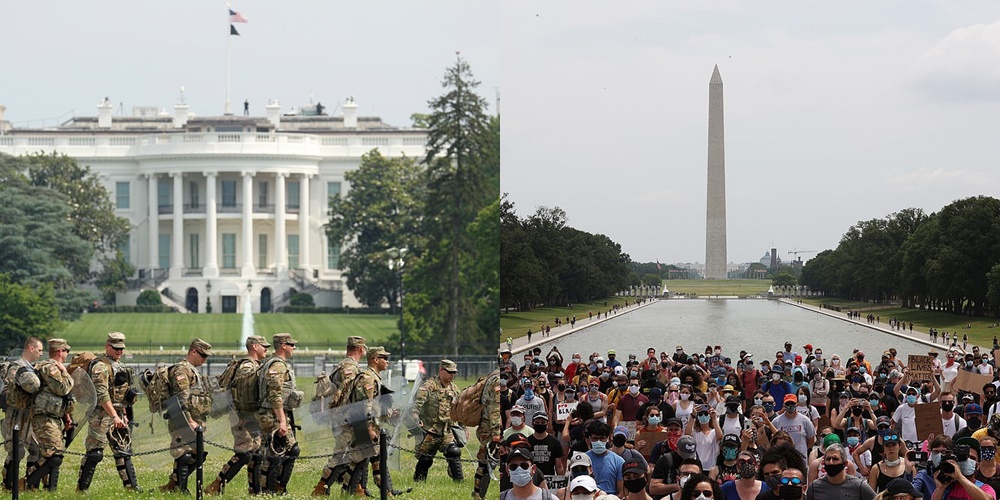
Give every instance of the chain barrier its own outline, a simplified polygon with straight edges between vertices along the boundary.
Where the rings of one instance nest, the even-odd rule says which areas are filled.
[[[297,457],[297,460],[307,460],[314,459],[329,458],[335,455],[334,453],[326,453],[328,454],[304,455]],[[234,453],[239,453],[239,451],[232,447],[228,446],[205,439],[205,443],[224,450]],[[395,445],[390,442],[387,446],[398,450],[404,452],[410,453],[416,456],[420,453],[415,450]],[[474,459],[457,459],[461,462],[473,464],[479,464],[478,460]]]

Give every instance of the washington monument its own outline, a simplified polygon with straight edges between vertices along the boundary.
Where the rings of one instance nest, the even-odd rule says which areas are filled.
[[[723,82],[716,64],[709,85],[708,155],[707,182],[707,211],[705,279],[727,279],[727,241],[724,137]]]

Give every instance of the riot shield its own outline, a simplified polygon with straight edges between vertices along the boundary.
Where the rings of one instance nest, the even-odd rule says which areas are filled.
[[[77,425],[77,432],[82,427],[86,425],[88,418],[96,406],[96,391],[92,380],[88,375],[85,370],[77,369],[71,376],[74,382],[71,394],[75,400],[72,415],[72,419]]]
[[[390,438],[390,445],[389,449],[388,464],[394,470],[401,470],[401,451],[395,447],[406,449],[414,449],[416,445],[423,436],[423,432],[419,426],[419,419],[413,415],[414,401],[416,391],[425,380],[419,375],[411,386],[404,378],[393,379],[398,386],[394,397],[401,401],[400,405],[404,408],[392,423]]]

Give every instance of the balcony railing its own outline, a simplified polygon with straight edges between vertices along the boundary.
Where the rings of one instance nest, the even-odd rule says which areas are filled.
[[[253,207],[253,213],[275,213],[275,204],[255,204]]]
[[[217,213],[240,213],[242,210],[242,203],[236,203],[231,205],[221,204],[217,204]]]
[[[206,204],[185,204],[184,207],[184,213],[194,213],[198,214],[206,212]]]

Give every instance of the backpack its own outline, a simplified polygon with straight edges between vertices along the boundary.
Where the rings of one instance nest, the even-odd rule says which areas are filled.
[[[271,365],[281,360],[282,359],[276,356],[271,356],[264,361],[260,366],[255,378],[256,382],[255,392],[254,390],[255,403],[258,409],[259,409],[262,402],[266,401],[267,397],[267,385],[264,378],[265,378]]]
[[[140,384],[149,402],[149,406],[150,412],[156,413],[166,411],[164,404],[170,396],[170,389],[169,382],[172,365],[161,364],[155,367],[153,370],[147,369],[140,378]]]
[[[82,368],[89,374],[93,364],[97,359],[97,355],[90,352],[82,352],[73,356],[67,369],[67,371],[72,375],[77,370]]]
[[[484,389],[492,379],[499,377],[499,373],[492,373],[479,379],[475,384],[463,390],[451,406],[449,418],[453,421],[459,422],[468,427],[478,426],[480,424],[483,410],[485,406],[484,400],[486,395]]]
[[[261,399],[259,394],[260,380],[262,374],[261,370],[263,365],[258,366],[256,370],[239,370],[242,364],[252,360],[244,359],[234,362],[234,373],[228,386],[223,386],[224,389],[228,389],[232,397],[234,406],[238,411],[247,412],[255,412],[260,409]]]

